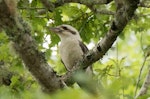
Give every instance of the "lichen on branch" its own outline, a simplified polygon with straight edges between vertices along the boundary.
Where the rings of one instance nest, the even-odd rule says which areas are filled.
[[[36,44],[34,39],[31,36],[31,26],[30,28],[26,21],[23,20],[21,16],[20,18],[19,15],[13,14],[17,12],[14,10],[16,6],[12,6],[11,3],[15,1],[9,0],[2,0],[2,2],[0,2],[0,24],[1,28],[5,31],[8,36],[14,43],[14,47],[17,52],[19,56],[23,61],[26,66],[33,75],[39,82],[42,86],[45,91],[48,92],[53,92],[63,87],[63,85],[59,78],[53,70],[48,64],[44,57],[42,52],[39,51]]]

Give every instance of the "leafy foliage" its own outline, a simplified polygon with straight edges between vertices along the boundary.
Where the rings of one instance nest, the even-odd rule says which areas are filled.
[[[113,46],[103,58],[103,59],[99,61],[94,64],[94,69],[95,77],[103,86],[105,90],[101,90],[100,95],[96,97],[84,92],[76,85],[74,85],[74,88],[66,88],[65,90],[56,92],[50,96],[41,92],[39,86],[32,76],[24,66],[24,65],[16,54],[18,54],[13,49],[8,37],[4,33],[0,33],[0,60],[3,60],[8,68],[12,71],[18,73],[11,78],[12,84],[9,86],[0,85],[0,99],[69,99],[74,97],[77,99],[97,99],[101,98],[108,99],[114,97],[114,99],[133,99],[135,92],[136,87],[140,88],[144,80],[144,78],[149,68],[149,58],[147,59],[142,75],[140,83],[137,87],[136,85],[138,76],[140,72],[140,68],[143,64],[145,49],[149,47],[150,42],[149,37],[150,39],[150,15],[149,17],[150,9],[148,8],[137,8],[136,15],[133,19],[124,30]],[[96,44],[99,39],[103,37],[108,30],[112,20],[113,16],[100,14],[101,13],[94,13],[88,8],[84,5],[73,3],[66,4],[56,9],[52,12],[47,12],[43,14],[38,14],[43,10],[45,10],[39,0],[34,0],[30,3],[29,1],[25,0],[19,0],[18,5],[18,10],[25,20],[29,22],[29,23],[32,28],[32,35],[35,39],[38,45],[39,50],[44,52],[48,62],[60,76],[65,73],[65,69],[61,63],[58,52],[58,47],[57,45],[60,41],[57,35],[56,35],[49,30],[49,26],[50,27],[56,26],[62,24],[70,24],[78,29],[83,40],[87,45],[92,43]],[[112,3],[107,6],[100,7],[110,10],[114,11],[114,3]],[[150,93],[140,98],[141,99],[145,99],[150,97]],[[99,8],[99,6],[95,7]],[[52,1],[55,2],[55,0]]]

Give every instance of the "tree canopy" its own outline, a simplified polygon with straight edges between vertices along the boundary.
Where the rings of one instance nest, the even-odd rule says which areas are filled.
[[[0,99],[40,99],[68,99],[72,98],[79,99],[109,99],[113,97],[113,99],[146,99],[150,98],[150,88],[149,90],[150,82],[150,38],[150,0],[75,0],[9,0],[0,0]],[[85,58],[74,65],[78,68],[74,68],[71,72],[67,72],[62,63],[58,52],[60,40],[58,36],[48,28],[57,26],[62,24],[68,24],[76,28],[79,32],[83,41],[90,50],[88,53],[83,56]],[[88,80],[87,75],[83,74],[76,75],[77,80],[72,77],[75,73],[92,64],[94,75],[93,79]],[[78,80],[81,80],[82,88],[77,85]],[[70,83],[70,79],[75,84]],[[67,87],[64,83],[68,84]]]

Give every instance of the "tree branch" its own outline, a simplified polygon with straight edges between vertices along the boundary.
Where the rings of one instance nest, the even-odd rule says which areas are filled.
[[[140,2],[139,6],[138,4],[139,7],[150,8],[150,5],[143,3],[145,2]]]
[[[142,72],[144,67],[147,60],[147,57],[145,56],[141,67],[140,70],[140,71],[137,82],[135,90],[135,93],[134,95],[135,97],[139,96],[137,94],[139,84],[141,80]],[[140,93],[139,92],[139,94],[140,94]],[[136,96],[136,95],[137,95],[138,96]]]
[[[111,2],[112,1],[114,0],[87,0],[89,1],[85,0],[58,0],[55,2],[54,3],[47,0],[41,0],[41,1],[46,8],[51,12],[56,8],[63,5],[67,3],[77,3],[86,5],[87,7],[91,8],[95,5],[102,4],[107,4]]]
[[[135,99],[136,99],[141,96],[147,93],[147,91],[150,85],[150,68],[148,72],[148,73],[144,82],[140,90],[136,96]]]
[[[54,71],[53,70],[48,64],[45,59],[44,55],[40,52],[39,52],[36,44],[34,40],[31,36],[31,29],[27,23],[20,17],[16,14],[16,7],[12,2],[16,1],[14,0],[11,1],[7,0],[1,0],[0,3],[0,27],[5,30],[6,33],[9,37],[14,43],[14,46],[17,51],[19,55],[22,59],[26,66],[29,70],[39,82],[47,92],[53,92],[63,87],[63,85],[61,81]],[[122,31],[134,14],[134,12],[136,9],[139,2],[139,0],[124,0],[127,2],[120,8],[118,8],[113,21],[110,29],[106,34],[102,40],[88,53],[87,53],[82,61],[77,63],[75,67],[77,67],[72,72],[68,73],[64,76],[63,77],[66,83],[67,82],[71,79],[72,79],[73,73],[75,73],[79,69],[84,68],[92,64],[101,58],[102,58],[115,41],[117,37]],[[95,4],[99,4],[103,2],[108,3],[112,1],[113,0],[95,0],[95,3],[93,0],[89,1],[83,0],[64,0],[66,1],[61,0],[64,2],[76,2],[84,4],[89,6],[89,7]],[[49,11],[53,11],[55,7],[60,6],[59,4],[55,3],[55,5],[47,0],[41,0],[41,1]]]
[[[112,1],[114,0],[87,0],[89,1],[85,0],[58,0],[54,3],[55,7],[58,7],[64,5],[66,3],[78,3],[86,5],[89,7],[90,6],[103,4],[107,4],[111,2]]]
[[[127,24],[131,19],[133,16],[139,2],[139,0],[126,0],[127,3],[119,9],[117,9],[117,11],[115,15],[115,17],[112,23],[111,27],[104,37],[103,38],[103,39],[99,41],[99,42],[90,52],[86,54],[84,59],[83,62],[84,66],[87,66],[93,63],[103,57],[108,50],[112,45],[116,39],[123,30]]]
[[[0,27],[5,30],[6,33],[9,37],[14,43],[14,47],[22,59],[26,66],[29,70],[39,82],[41,84],[45,91],[49,92],[53,92],[63,87],[63,85],[61,81],[57,76],[53,70],[48,64],[45,59],[44,55],[40,52],[39,52],[36,44],[34,40],[31,36],[31,29],[27,23],[20,17],[16,14],[16,9],[14,5],[10,5],[16,1],[14,0],[11,1],[7,0],[1,0],[0,5]]]

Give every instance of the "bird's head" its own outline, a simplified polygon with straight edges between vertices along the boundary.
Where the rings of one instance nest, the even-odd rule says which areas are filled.
[[[60,25],[56,27],[50,28],[50,30],[54,32],[59,36],[61,40],[70,38],[73,39],[81,40],[79,32],[73,27],[69,25],[63,24],[64,25]]]

